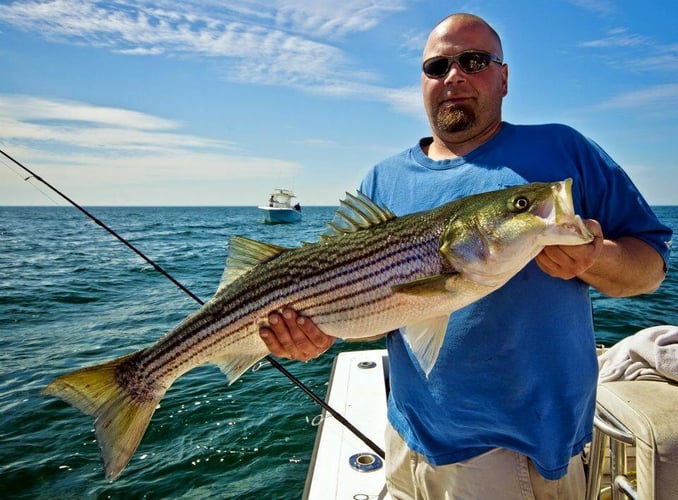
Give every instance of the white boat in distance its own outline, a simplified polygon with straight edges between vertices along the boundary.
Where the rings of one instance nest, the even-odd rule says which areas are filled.
[[[291,223],[301,222],[301,208],[299,203],[292,205],[292,198],[296,197],[290,189],[275,188],[269,198],[268,205],[257,207],[263,212],[263,222],[268,224]]]

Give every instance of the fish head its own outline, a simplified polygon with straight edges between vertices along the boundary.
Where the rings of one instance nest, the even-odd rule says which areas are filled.
[[[534,183],[471,196],[460,201],[461,205],[450,218],[448,225],[441,237],[441,252],[455,270],[464,278],[486,286],[499,286],[507,281],[539,253],[546,245],[579,245],[591,242],[594,238],[579,216],[575,214],[571,191],[572,179],[558,182],[548,183]]]

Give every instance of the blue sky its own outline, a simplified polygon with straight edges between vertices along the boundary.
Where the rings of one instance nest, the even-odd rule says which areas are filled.
[[[367,0],[180,0],[100,2],[71,0],[0,1],[0,147],[84,205],[253,205],[266,200],[271,187],[292,187],[305,205],[335,205],[345,191],[353,191],[370,165],[410,146],[429,133],[419,91],[421,52],[428,32],[441,19],[452,12],[471,12],[486,18],[502,36],[509,73],[509,94],[504,103],[504,120],[516,123],[562,122],[571,125],[596,141],[626,170],[652,204],[678,204],[678,29],[678,1],[659,0],[648,3],[631,0],[471,0],[467,1]],[[3,161],[0,167],[0,205],[51,204]]]

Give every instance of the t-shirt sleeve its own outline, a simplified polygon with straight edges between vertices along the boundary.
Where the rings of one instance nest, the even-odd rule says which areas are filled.
[[[583,163],[581,171],[582,177],[583,201],[582,216],[596,220],[601,224],[604,236],[608,239],[614,239],[625,236],[638,238],[653,247],[663,258],[667,270],[672,238],[672,230],[659,221],[652,209],[627,174],[608,154],[593,141],[583,138],[580,154]]]

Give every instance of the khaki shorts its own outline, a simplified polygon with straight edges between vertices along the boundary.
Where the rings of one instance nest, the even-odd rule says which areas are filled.
[[[581,456],[577,454],[570,462],[567,475],[558,480],[548,480],[539,474],[529,458],[516,452],[501,448],[497,448],[481,455],[465,461],[443,466],[431,466],[423,456],[409,449],[397,432],[388,424],[386,431],[386,481],[390,495],[395,500],[484,500],[489,499],[516,500],[520,499],[539,500],[582,500],[585,495],[585,478]]]

